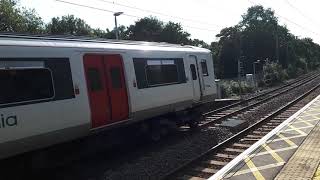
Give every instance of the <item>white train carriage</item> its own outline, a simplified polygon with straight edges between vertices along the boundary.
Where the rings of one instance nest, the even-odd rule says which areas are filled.
[[[214,99],[216,95],[216,90],[213,66],[210,51],[206,49],[196,47],[172,45],[164,43],[157,43],[118,41],[81,40],[44,37],[36,37],[5,35],[0,35],[0,159],[24,152],[85,136],[99,129],[143,120],[171,112],[180,111]]]

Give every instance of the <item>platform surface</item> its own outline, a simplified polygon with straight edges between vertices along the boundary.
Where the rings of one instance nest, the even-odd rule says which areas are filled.
[[[276,132],[273,132],[268,139],[261,143],[253,150],[249,153],[242,154],[241,160],[232,166],[232,168],[226,173],[219,177],[223,179],[240,180],[252,180],[256,179],[263,180],[276,179],[280,180],[285,179],[316,179],[320,180],[320,169],[319,165],[320,161],[320,95],[307,105],[298,113],[289,118],[285,124],[282,124],[283,128]]]

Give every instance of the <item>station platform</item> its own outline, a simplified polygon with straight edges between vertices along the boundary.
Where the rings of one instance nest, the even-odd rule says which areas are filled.
[[[320,95],[309,103],[281,124],[245,151],[230,162],[213,176],[208,179],[210,180],[219,179],[242,180],[252,180],[256,179],[261,180],[278,179],[276,180],[293,179],[315,179],[320,180],[320,99]]]

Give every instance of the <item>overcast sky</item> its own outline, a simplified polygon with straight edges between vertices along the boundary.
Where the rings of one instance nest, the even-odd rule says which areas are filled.
[[[319,8],[320,2],[315,0],[113,0],[62,0],[64,1],[92,7],[107,10],[103,11],[67,4],[53,0],[20,0],[20,5],[29,8],[34,8],[47,24],[52,17],[71,14],[83,19],[91,26],[95,28],[108,29],[114,29],[114,21],[113,12],[121,11],[125,13],[118,17],[118,24],[127,26],[137,21],[139,17],[154,16],[165,22],[169,21],[180,22],[185,30],[189,32],[192,38],[197,38],[209,43],[216,40],[215,35],[219,33],[222,28],[235,25],[241,20],[241,16],[246,12],[247,8],[256,4],[260,4],[265,7],[269,7],[275,10],[276,14],[279,18],[281,24],[286,24],[291,33],[301,37],[310,37],[316,42],[320,44],[320,12]],[[136,9],[129,7],[135,7]]]

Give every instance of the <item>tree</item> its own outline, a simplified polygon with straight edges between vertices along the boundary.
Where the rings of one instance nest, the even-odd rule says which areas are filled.
[[[160,40],[160,35],[163,29],[163,22],[154,17],[145,17],[135,22],[135,24],[128,27],[128,36],[130,40],[145,41],[152,41],[159,42]]]
[[[190,34],[187,32],[183,31],[183,29],[180,23],[176,23],[169,21],[171,22],[166,23],[160,34],[159,41],[160,41],[177,44],[190,44],[191,42],[189,38]]]
[[[93,29],[83,20],[79,18],[76,18],[72,15],[66,15],[68,16],[56,17],[52,18],[51,22],[48,24],[46,28],[48,33],[50,34],[59,35],[69,35],[82,36],[86,36],[93,35]]]
[[[36,14],[35,10],[31,9],[29,10],[25,8],[20,9],[17,6],[18,1],[14,0],[0,0],[0,31],[5,32],[10,32],[27,33],[38,34],[43,32],[44,30],[42,19]]]
[[[226,78],[229,78],[236,77],[238,73],[237,64],[237,62],[240,57],[241,51],[240,46],[240,42],[241,34],[240,29],[236,26],[232,27],[230,27],[222,29],[219,34],[216,35],[216,37],[220,38],[218,44],[220,48],[219,50],[219,54],[217,54],[219,61],[218,61],[220,65],[218,66],[224,70],[220,70],[222,76]]]

